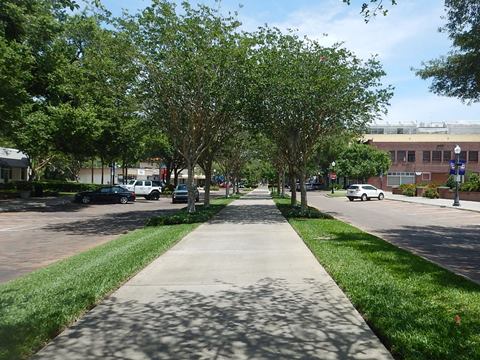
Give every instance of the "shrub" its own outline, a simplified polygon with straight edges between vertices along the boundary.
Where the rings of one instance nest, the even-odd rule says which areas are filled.
[[[188,213],[186,209],[182,209],[175,213],[171,215],[165,215],[153,217],[148,219],[145,226],[158,226],[169,225],[184,224],[199,223],[208,221],[224,207],[227,205],[212,204],[208,207],[204,207],[203,205],[198,206],[196,212],[192,213]]]
[[[450,175],[445,185],[451,189],[455,188],[455,177],[454,175]]]
[[[313,207],[308,207],[306,212],[302,212],[301,207],[297,205],[292,207],[291,205],[277,203],[277,206],[281,212],[284,217],[288,219],[293,218],[305,218],[328,219],[334,219],[331,215],[324,213]]]
[[[463,191],[480,191],[480,179],[479,175],[475,174],[471,174],[470,176],[469,174],[468,180],[460,186],[460,190]]]
[[[416,185],[414,184],[403,184],[399,186],[399,187],[402,192],[403,195],[407,196],[411,196],[411,197],[416,195]]]
[[[427,198],[434,199],[440,198],[439,197],[438,189],[433,187],[427,187],[427,188],[424,193],[423,196]]]

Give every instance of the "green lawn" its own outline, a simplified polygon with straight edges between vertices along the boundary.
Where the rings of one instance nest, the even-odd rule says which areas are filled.
[[[292,219],[288,220],[317,258],[347,295],[378,336],[397,359],[433,360],[448,359],[480,359],[480,286],[423,259],[338,220],[324,219]],[[278,204],[288,204],[290,199],[275,199]],[[460,323],[454,319],[459,315]]]
[[[332,193],[330,192],[326,194],[329,197],[346,197],[346,190],[336,190],[335,189],[334,194],[330,194]]]
[[[168,226],[149,227],[134,231],[102,245],[7,283],[0,285],[0,359],[18,359],[27,358],[93,306],[177,242],[199,224],[180,224]],[[233,199],[215,199],[211,204],[226,205]],[[223,206],[216,206],[216,211],[220,210]]]

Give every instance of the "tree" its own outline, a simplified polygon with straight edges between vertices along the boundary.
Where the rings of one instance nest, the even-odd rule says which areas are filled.
[[[365,125],[383,111],[391,95],[391,87],[383,88],[379,80],[384,74],[378,61],[373,58],[363,62],[341,46],[323,47],[314,41],[299,38],[293,32],[286,35],[277,30],[263,29],[258,35],[258,45],[255,49],[252,66],[256,69],[252,76],[252,86],[257,94],[255,113],[264,124],[264,132],[282,151],[289,166],[299,177],[300,182],[302,211],[307,209],[307,201],[305,183],[307,165],[313,157],[317,144],[331,134],[339,134],[345,131],[356,132],[363,130]]]
[[[2,131],[1,136],[12,138],[12,134],[16,134],[18,129],[18,121],[29,114],[36,111],[35,106],[37,101],[42,100],[48,90],[49,75],[53,69],[52,60],[51,46],[58,33],[62,31],[62,20],[65,16],[65,8],[73,9],[77,7],[74,1],[66,0],[2,0],[0,4],[0,127]],[[30,142],[35,142],[33,137]]]
[[[343,150],[336,160],[336,168],[338,173],[347,177],[360,180],[365,183],[368,178],[373,176],[377,176],[386,172],[389,168],[391,164],[391,160],[389,154],[376,148],[366,144],[354,143]]]
[[[477,0],[445,0],[448,23],[440,30],[448,33],[449,37],[453,43],[453,50],[446,56],[423,63],[423,69],[416,70],[416,74],[423,79],[427,79],[431,78],[433,81],[430,87],[431,91],[437,94],[452,97],[457,97],[463,101],[471,103],[480,101],[480,2]]]
[[[178,14],[174,4],[165,1],[155,0],[151,6],[146,9],[136,18],[138,39],[144,52],[145,90],[149,99],[146,103],[146,110],[149,117],[169,138],[174,148],[184,159],[188,174],[187,185],[189,194],[188,211],[195,212],[195,194],[193,184],[194,167],[207,149],[228,130],[239,113],[240,101],[238,94],[238,83],[241,78],[239,71],[243,57],[242,48],[239,44],[239,34],[234,32],[240,24],[232,17],[222,17],[216,11],[204,6],[194,9],[187,2],[183,3],[183,14]]]

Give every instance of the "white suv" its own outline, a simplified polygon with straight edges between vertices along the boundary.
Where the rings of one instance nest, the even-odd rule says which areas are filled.
[[[347,189],[347,193],[346,195],[349,200],[352,201],[356,198],[363,200],[361,201],[369,200],[376,197],[379,201],[384,199],[384,192],[371,185],[367,184],[351,184]]]

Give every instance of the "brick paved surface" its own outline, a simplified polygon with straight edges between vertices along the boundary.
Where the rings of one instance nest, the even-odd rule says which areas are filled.
[[[86,206],[82,205],[70,204],[63,206],[41,207],[27,211],[9,212],[0,212],[0,283],[10,280],[59,260],[106,242],[130,230],[143,226],[146,218],[171,210],[182,208],[186,204],[171,204],[169,199],[163,198],[158,201],[137,200],[137,202],[124,205],[120,204],[100,204]]]

